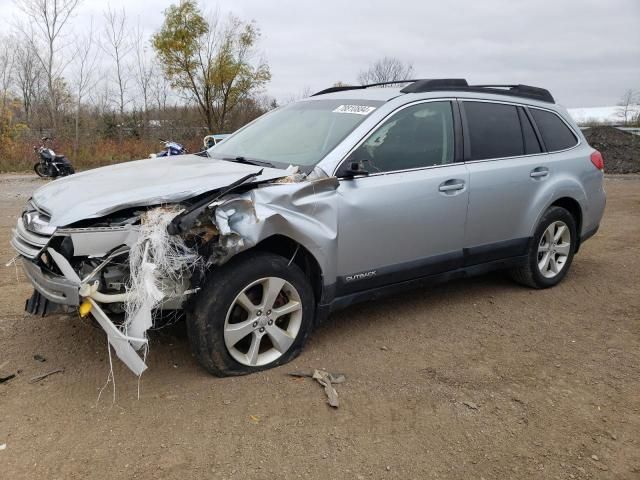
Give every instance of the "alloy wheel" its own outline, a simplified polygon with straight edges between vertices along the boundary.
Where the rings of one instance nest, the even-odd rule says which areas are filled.
[[[540,240],[537,253],[537,262],[540,273],[546,278],[553,278],[559,274],[565,266],[571,250],[571,235],[569,227],[562,221],[555,221],[550,224],[544,232]]]
[[[255,281],[248,285],[236,296],[227,313],[224,326],[224,341],[229,354],[238,362],[247,366],[262,366],[277,360],[289,349],[298,336],[302,322],[302,302],[299,293],[291,283],[279,277],[266,277]]]

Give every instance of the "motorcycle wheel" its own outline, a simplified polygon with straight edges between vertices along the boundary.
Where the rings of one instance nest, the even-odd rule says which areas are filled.
[[[42,178],[47,178],[51,176],[50,173],[50,168],[46,165],[41,162],[34,164],[34,170],[37,175]]]

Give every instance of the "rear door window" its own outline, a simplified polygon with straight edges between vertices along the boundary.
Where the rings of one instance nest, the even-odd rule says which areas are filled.
[[[463,105],[466,117],[470,146],[469,160],[478,160],[518,156],[524,155],[524,142],[517,107],[512,105],[484,102],[464,101]]]
[[[577,144],[578,140],[566,124],[555,114],[551,112],[534,108],[529,108],[548,152],[558,151],[570,148]]]

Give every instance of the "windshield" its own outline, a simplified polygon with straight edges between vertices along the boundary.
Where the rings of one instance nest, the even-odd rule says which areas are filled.
[[[372,112],[384,102],[379,101],[359,100],[313,100],[293,103],[264,115],[237,133],[207,151],[211,157],[230,160],[249,160],[268,162],[277,167],[285,168],[290,165],[299,166],[303,170],[310,170],[328,153],[334,148]]]

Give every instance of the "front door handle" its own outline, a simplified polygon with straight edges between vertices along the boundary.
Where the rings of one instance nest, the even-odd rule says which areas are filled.
[[[465,182],[461,180],[447,180],[439,185],[439,192],[449,192],[461,190],[465,188]]]
[[[536,168],[530,172],[530,177],[533,178],[543,178],[548,176],[549,174],[549,169],[545,167],[538,167]]]

